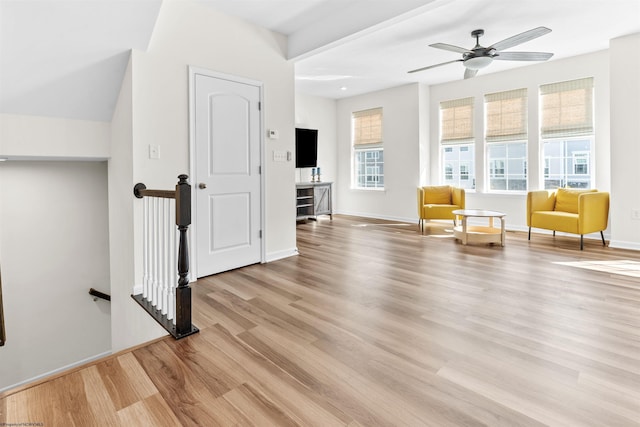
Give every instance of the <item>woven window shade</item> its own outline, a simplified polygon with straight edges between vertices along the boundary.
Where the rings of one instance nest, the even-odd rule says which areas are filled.
[[[487,142],[524,140],[527,139],[527,89],[518,89],[509,91],[485,95],[486,123],[486,133],[485,137]]]
[[[473,123],[473,113],[474,97],[461,99],[446,101],[440,103],[441,128],[441,142],[448,144],[474,142]]]
[[[372,109],[356,112],[352,114],[353,119],[354,145],[362,147],[364,145],[371,146],[375,144],[382,145],[382,108],[375,108]]]
[[[585,78],[576,80],[568,81],[540,86],[540,92],[542,108],[542,115],[541,134],[543,138],[558,138],[593,134],[593,78]]]

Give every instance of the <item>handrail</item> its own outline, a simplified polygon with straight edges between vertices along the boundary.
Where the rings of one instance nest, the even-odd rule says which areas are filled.
[[[94,289],[95,288],[90,288],[89,293],[91,295],[95,297],[94,300],[95,301],[99,298],[109,301],[111,301],[111,296],[109,295]]]
[[[1,272],[0,275],[0,346],[4,346],[4,345],[6,341],[6,335],[4,319],[3,305],[2,294],[2,287]]]
[[[175,224],[179,233],[179,238],[177,256],[177,287],[171,291],[175,290],[175,315],[172,319],[162,312],[158,307],[157,295],[150,295],[148,299],[144,293],[132,296],[147,312],[175,338],[179,339],[198,332],[198,328],[191,324],[192,318],[191,289],[189,285],[189,257],[187,239],[187,231],[191,221],[191,186],[188,182],[188,176],[183,174],[178,176],[179,180],[175,190],[148,190],[145,184],[139,183],[134,186],[133,192],[136,198],[153,197],[158,198],[175,199]]]
[[[134,194],[137,198],[150,197],[154,197],[176,199],[176,191],[168,190],[151,190],[146,188],[145,184],[139,183],[134,186]]]

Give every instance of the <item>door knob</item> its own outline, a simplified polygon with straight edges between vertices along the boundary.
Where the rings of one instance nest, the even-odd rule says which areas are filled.
[[[207,187],[206,183],[202,183],[202,182],[198,184],[198,188],[201,189],[206,189]]]

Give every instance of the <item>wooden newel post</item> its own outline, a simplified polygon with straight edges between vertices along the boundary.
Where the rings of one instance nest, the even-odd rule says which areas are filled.
[[[192,328],[191,289],[189,286],[189,258],[187,238],[187,232],[188,228],[191,223],[191,185],[187,182],[188,175],[178,175],[179,181],[176,187],[176,222],[179,232],[178,263],[178,286],[176,290],[176,331],[178,335],[190,333]]]

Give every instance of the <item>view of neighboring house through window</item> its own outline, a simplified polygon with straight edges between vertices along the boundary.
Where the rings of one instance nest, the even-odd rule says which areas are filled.
[[[475,189],[475,169],[474,165],[475,159],[475,142],[473,130],[473,108],[474,98],[466,98],[440,102],[440,130],[442,169],[442,183],[468,189]]]
[[[527,191],[527,89],[519,89],[509,91],[490,94],[485,95],[486,127],[485,131],[487,168],[489,177],[489,190],[502,191]]]
[[[544,189],[552,189],[560,187],[583,188],[592,188],[593,184],[592,164],[593,134],[593,77],[540,86],[541,110],[541,136],[543,144],[544,172]]]
[[[382,124],[382,108],[376,108],[352,113],[353,139],[353,176],[354,188],[363,189],[384,189],[384,160]]]

